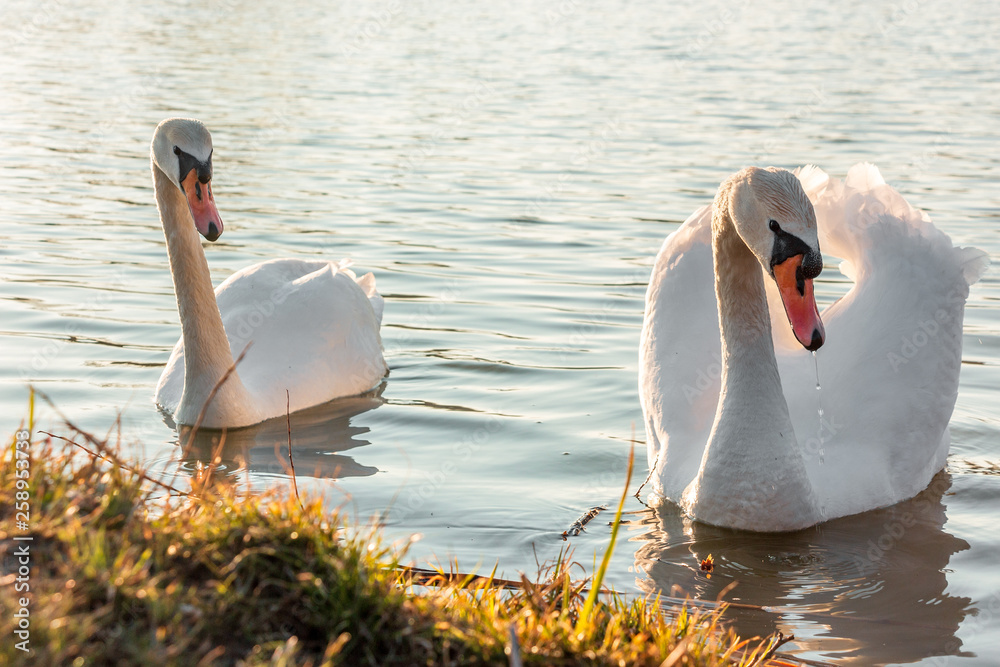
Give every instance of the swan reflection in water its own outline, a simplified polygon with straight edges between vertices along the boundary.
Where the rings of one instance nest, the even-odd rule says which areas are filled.
[[[929,487],[914,498],[891,507],[831,521],[799,532],[779,534],[753,533],[724,529],[689,521],[672,504],[650,513],[642,522],[652,530],[631,540],[645,542],[636,553],[637,571],[646,575],[637,583],[644,592],[714,601],[722,594],[727,602],[768,608],[731,607],[725,614],[741,636],[765,635],[778,630],[797,639],[781,650],[791,653],[807,652],[810,656],[860,664],[906,663],[938,655],[964,655],[955,633],[966,614],[973,613],[970,598],[948,595],[946,571],[951,554],[970,548],[968,543],[943,530],[946,519],[942,497],[952,483],[949,474],[937,473]],[[700,562],[711,553],[715,566],[710,578],[700,570]],[[735,588],[724,594],[724,589],[735,582]]]
[[[284,416],[268,420],[253,426],[225,431],[206,429],[199,429],[180,466],[181,473],[195,474],[199,468],[209,464],[223,434],[225,439],[220,455],[221,461],[213,474],[215,478],[239,482],[247,474],[269,477],[288,477],[291,473],[288,461],[288,431],[290,423],[292,452],[296,477],[333,478],[374,475],[379,469],[358,463],[353,457],[340,453],[371,443],[363,437],[369,432],[368,426],[356,426],[351,423],[356,416],[379,407],[384,401],[381,395],[385,387],[383,382],[375,390],[356,396],[339,399],[290,414],[288,423]],[[185,426],[178,430],[178,445],[184,447],[188,444],[189,431]]]

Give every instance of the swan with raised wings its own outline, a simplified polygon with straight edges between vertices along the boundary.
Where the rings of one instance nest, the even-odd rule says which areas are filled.
[[[652,499],[676,502],[691,518],[715,525],[757,531],[790,531],[834,518],[890,505],[916,495],[945,464],[949,444],[948,424],[957,396],[964,310],[969,289],[989,264],[985,252],[956,246],[884,181],[875,166],[861,163],[842,182],[811,166],[794,173],[777,168],[745,168],[722,183],[713,204],[698,210],[666,240],[657,257],[648,288],[640,348],[639,388],[647,435]],[[819,316],[811,284],[823,267],[822,248],[843,259],[840,269],[854,286]]]
[[[211,189],[213,148],[210,133],[199,120],[174,118],[159,123],[151,144],[151,163],[156,199],[165,237],[182,329],[182,333],[159,380],[154,399],[178,424],[193,425],[204,408],[203,427],[215,428],[248,426],[286,413],[286,389],[290,410],[295,411],[340,397],[359,394],[377,385],[387,372],[379,330],[384,305],[370,273],[358,278],[342,263],[325,260],[275,259],[240,269],[213,291],[208,265],[198,234],[213,242],[224,229]],[[220,386],[220,381],[245,349],[245,356]]]

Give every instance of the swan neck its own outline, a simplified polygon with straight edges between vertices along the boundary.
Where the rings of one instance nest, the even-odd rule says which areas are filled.
[[[154,162],[152,166],[156,199],[166,241],[170,266],[181,324],[184,349],[185,379],[181,405],[178,409],[178,421],[186,424],[186,412],[199,411],[218,381],[233,363],[233,357],[217,303],[207,262],[195,224],[183,194]],[[226,393],[242,388],[238,375],[233,372],[225,383]]]
[[[713,259],[715,267],[715,285],[719,311],[722,352],[722,391],[716,427],[726,418],[741,420],[751,411],[777,418],[779,426],[790,425],[787,406],[783,394],[773,346],[771,327],[762,270],[756,258],[740,237],[726,212],[713,226]]]
[[[773,523],[777,517],[802,517],[803,526],[815,521],[816,501],[796,440],[783,393],[772,341],[770,320],[761,266],[738,233],[725,207],[717,205],[713,221],[713,254],[722,346],[722,385],[716,416],[698,475],[686,502],[699,519],[718,525],[742,526],[754,530],[784,529]],[[714,493],[699,494],[699,487],[715,489]]]
[[[765,365],[776,366],[771,333],[771,326],[762,271],[756,258],[740,237],[732,225],[725,223],[713,236],[713,258],[715,269],[715,285],[720,317],[720,327],[724,354],[737,355],[732,361],[739,363],[753,360],[746,356],[752,350],[760,355],[754,358]]]

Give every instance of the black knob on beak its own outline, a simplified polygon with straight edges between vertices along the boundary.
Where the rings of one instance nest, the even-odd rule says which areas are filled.
[[[219,231],[218,227],[214,221],[209,223],[208,232],[205,236],[210,242],[216,241],[221,235]]]

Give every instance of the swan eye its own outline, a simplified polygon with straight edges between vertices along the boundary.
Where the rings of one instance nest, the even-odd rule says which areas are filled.
[[[781,231],[781,229],[777,221],[772,218],[769,222],[769,228],[772,232],[777,233]]]
[[[174,154],[179,156],[183,152],[179,147],[175,145],[173,149]]]

